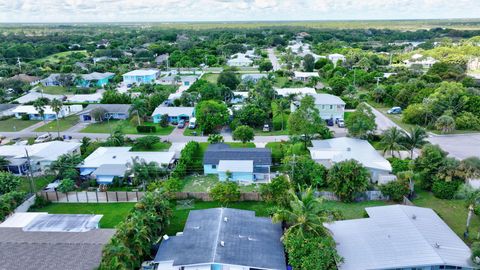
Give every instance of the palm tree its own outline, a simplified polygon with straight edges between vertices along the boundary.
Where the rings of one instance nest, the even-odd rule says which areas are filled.
[[[54,112],[55,112],[56,116],[57,133],[58,137],[57,135],[58,139],[60,136],[60,132],[59,117],[59,113],[61,110],[63,106],[63,102],[61,100],[57,99],[53,99],[50,104],[51,107]]]
[[[273,222],[284,222],[287,224],[288,228],[286,233],[293,231],[302,235],[305,232],[310,232],[318,236],[324,236],[329,234],[328,230],[324,227],[323,223],[330,221],[329,214],[323,206],[323,200],[315,196],[314,191],[311,187],[297,195],[292,189],[289,193],[291,200],[288,208],[278,210],[273,216]]]
[[[435,123],[435,127],[443,133],[447,133],[452,132],[455,130],[455,121],[452,116],[447,115],[443,115],[439,117]]]
[[[406,148],[402,145],[402,143],[406,135],[404,131],[396,127],[391,127],[383,132],[381,141],[380,143],[383,149],[384,156],[386,152],[390,152],[392,156],[393,157],[394,157],[394,153],[396,150],[399,154],[399,150]]]
[[[280,116],[281,118],[281,129],[283,132],[284,128],[284,116],[286,112],[289,108],[289,104],[287,100],[283,99],[279,99],[279,100],[274,101],[276,106],[276,110],[274,112],[274,117]]]
[[[34,101],[33,104],[34,107],[40,115],[44,122],[45,122],[44,113],[45,115],[45,110],[47,103],[42,99],[38,99]]]
[[[136,113],[137,115],[137,117],[139,127],[141,124],[140,118],[144,119],[144,118],[147,113],[147,105],[145,100],[143,99],[135,99],[132,103],[130,111],[131,114]]]
[[[413,155],[415,147],[416,148],[420,148],[427,143],[426,139],[428,136],[425,130],[425,129],[422,128],[418,126],[414,126],[408,130],[408,136],[405,136],[404,141],[404,145],[406,149],[410,150],[410,156],[413,160]]]

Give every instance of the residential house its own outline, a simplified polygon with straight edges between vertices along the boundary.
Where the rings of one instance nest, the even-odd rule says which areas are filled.
[[[159,78],[157,82],[164,85],[173,85],[177,84],[180,79],[180,77],[172,74],[172,75],[163,76]]]
[[[286,264],[285,253],[281,239],[283,231],[280,223],[272,223],[271,218],[256,217],[254,211],[225,208],[214,208],[202,210],[190,210],[183,232],[171,237],[164,236],[154,260],[157,269],[168,270],[184,270],[205,269],[220,270],[224,269],[237,270],[246,270],[250,269],[263,270],[286,270]]]
[[[9,78],[10,80],[14,80],[21,81],[25,83],[27,83],[32,86],[37,84],[40,82],[41,78],[36,76],[32,76],[25,74],[18,74]]]
[[[66,97],[62,95],[58,95],[44,94],[40,88],[34,88],[39,90],[41,92],[37,92],[33,90],[32,90],[26,94],[14,100],[16,102],[20,104],[23,104],[33,102],[38,99],[41,98],[45,98],[51,101],[51,100],[56,99],[61,100],[65,100]]]
[[[233,93],[233,97],[230,103],[235,104],[243,103],[248,97],[249,96],[249,92],[245,92],[235,91]]]
[[[169,56],[168,52],[167,54],[163,54],[159,55],[155,58],[155,61],[158,66],[168,65]]]
[[[191,119],[190,118],[195,116],[195,107],[170,107],[161,105],[156,108],[152,114],[153,122],[156,123],[160,123],[161,119],[163,115],[168,115],[168,121],[171,123],[175,122],[177,123],[181,120],[188,121]]]
[[[2,269],[21,269],[78,270],[97,269],[101,261],[103,248],[115,233],[115,229],[99,229],[98,225],[102,215],[84,215],[50,214],[42,212],[26,212],[24,213],[15,213],[4,222],[0,224],[0,260]]]
[[[104,49],[108,47],[110,45],[109,40],[105,39],[103,39],[99,41],[96,45],[97,49]]]
[[[96,62],[97,63],[108,61],[118,61],[118,58],[114,57],[103,56],[99,57],[95,57],[92,59],[95,66]]]
[[[28,115],[28,120],[53,120],[57,119],[57,113],[53,110],[51,106],[48,105],[44,107],[43,117],[40,113],[33,105],[22,105],[17,107],[12,111],[17,119],[21,119],[24,115]],[[65,117],[71,114],[79,112],[83,109],[81,105],[64,105],[58,113],[58,117],[61,118]]]
[[[274,88],[274,89],[277,93],[280,96],[287,97],[292,95],[296,95],[303,96],[308,94],[311,95],[315,95],[316,93],[315,89],[308,87],[304,87],[302,88]]]
[[[346,62],[346,57],[344,55],[335,53],[336,54],[330,54],[327,56],[327,60],[328,59],[336,66],[340,60],[342,63]]]
[[[420,66],[424,69],[428,69],[432,67],[434,64],[438,62],[437,60],[431,57],[424,57],[423,55],[419,54],[414,54],[411,58],[404,61],[403,63],[404,63],[406,67],[410,68],[413,66]]]
[[[100,103],[101,100],[103,95],[103,92],[97,92],[93,94],[78,94],[71,96],[67,98],[67,101],[73,103]]]
[[[65,86],[65,81],[71,80],[70,81],[73,83],[75,79],[76,74],[64,74],[52,73],[54,74],[50,74],[48,77],[41,80],[40,79],[40,83],[44,86]]]
[[[15,108],[19,106],[19,104],[0,104],[0,117],[4,117],[13,116],[15,113],[13,111]]]
[[[111,184],[115,177],[123,178],[130,169],[132,168],[134,160],[139,161],[144,161],[148,163],[153,162],[157,163],[159,165],[171,166],[175,159],[175,152],[135,152],[131,151],[131,147],[100,147],[87,157],[78,167],[80,170],[80,175],[83,177],[91,177],[97,180],[97,184]]]
[[[432,209],[405,205],[389,205],[391,206],[369,207],[365,208],[368,218],[337,221],[323,224],[331,233],[336,244],[338,255],[344,259],[338,262],[338,270],[369,270],[373,269],[384,270],[398,269],[407,270],[417,269],[422,270],[430,270],[451,269],[468,270],[479,269],[471,260],[471,250]]]
[[[188,76],[182,76],[180,77],[180,81],[183,87],[184,86],[189,87],[198,80],[198,76],[192,75]]]
[[[309,82],[311,78],[318,77],[320,77],[318,73],[316,72],[303,72],[295,71],[294,74],[294,80],[305,82]]]
[[[256,83],[262,79],[266,79],[268,78],[268,74],[264,74],[266,73],[262,74],[244,74],[241,76],[241,80],[244,84],[245,83],[249,82]]]
[[[101,73],[97,72],[93,72],[93,73],[86,74],[82,74],[80,79],[77,82],[77,86],[80,87],[99,87],[101,88],[108,84],[111,79],[115,76],[115,74],[110,72]]]
[[[210,144],[204,156],[203,165],[205,174],[218,174],[220,181],[230,180],[235,181],[249,182],[258,181],[270,181],[270,168],[272,164],[271,154],[271,150],[267,148],[232,148],[227,144],[219,143],[219,144]]]
[[[346,137],[340,137],[326,140],[316,140],[312,141],[313,147],[309,147],[311,158],[315,161],[323,165],[328,168],[332,167],[336,163],[352,159],[358,162],[368,169],[371,175],[371,182],[382,184],[396,179],[393,174],[391,176],[392,168],[390,162],[383,157],[368,141],[364,140]]]
[[[326,94],[307,94],[314,98],[314,102],[316,107],[319,111],[321,118],[325,120],[332,119],[344,119],[345,105],[347,104],[339,97],[334,95]],[[292,112],[298,108],[300,104],[300,96],[296,101],[292,102],[291,107]]]
[[[98,110],[102,110],[105,112],[102,120],[125,120],[129,118],[130,114],[131,105],[127,104],[89,104],[79,115],[81,122],[91,122],[93,123],[99,121],[99,119],[95,119],[93,112],[98,109]]]
[[[43,172],[49,167],[52,162],[57,160],[61,155],[68,154],[80,154],[80,143],[75,142],[53,141],[48,142],[29,145],[8,145],[0,146],[0,156],[5,157],[9,162],[4,169],[16,175],[26,175],[30,166],[31,166],[33,172]],[[27,155],[27,151],[30,158],[30,165],[28,164]]]
[[[251,66],[253,63],[253,61],[249,55],[241,53],[237,53],[237,54],[232,55],[231,59],[228,60],[227,63],[228,66],[239,67],[244,67]]]
[[[136,70],[123,74],[123,82],[128,85],[137,84],[154,83],[158,76],[159,72],[157,69],[139,69],[141,70]]]

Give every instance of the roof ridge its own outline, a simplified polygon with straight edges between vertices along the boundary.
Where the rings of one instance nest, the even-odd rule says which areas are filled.
[[[217,233],[216,238],[213,244],[214,244],[212,258],[212,262],[215,262],[215,260],[217,253],[218,243],[220,235],[220,230],[222,222],[224,209],[222,206],[220,209],[220,214],[217,216],[219,216],[218,221]]]

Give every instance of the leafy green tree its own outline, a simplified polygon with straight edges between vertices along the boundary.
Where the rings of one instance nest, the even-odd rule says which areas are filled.
[[[288,122],[289,135],[294,135],[301,136],[305,146],[305,148],[312,138],[316,137],[320,137],[324,139],[332,138],[332,134],[321,117],[320,118],[319,110],[315,106],[313,97],[306,95],[301,101],[300,105],[297,110],[291,113]]]
[[[144,190],[148,184],[162,177],[167,176],[168,172],[167,166],[163,164],[161,165],[155,162],[146,162],[145,160],[137,158],[132,158],[132,162],[129,165],[134,176],[133,181],[133,185],[142,185]]]
[[[226,71],[221,72],[218,78],[217,83],[219,85],[223,85],[227,87],[231,90],[236,90],[239,84],[240,84],[240,80],[235,72],[228,70]]]
[[[383,132],[382,137],[380,144],[383,150],[383,154],[385,155],[385,153],[390,152],[391,156],[395,158],[395,152],[399,153],[400,150],[405,149],[404,145],[403,144],[407,136],[405,132],[402,130],[396,127],[391,127]]]
[[[87,148],[91,145],[91,138],[87,137],[83,137],[81,141],[81,143],[80,150],[82,154],[86,153],[87,152]]]
[[[342,201],[347,202],[353,202],[357,193],[366,191],[370,181],[370,174],[368,170],[355,160],[349,160],[337,163],[330,168],[328,175],[328,183],[333,189],[335,193]]]
[[[274,204],[283,207],[287,207],[289,202],[290,196],[289,198],[288,192],[291,188],[290,181],[284,175],[273,178],[270,183],[266,184],[260,186],[260,192],[263,200],[267,203]]]
[[[197,123],[202,131],[206,134],[214,133],[217,129],[217,128],[227,124],[229,115],[227,107],[224,103],[212,100],[206,100],[208,101],[203,101],[198,104],[196,108],[196,113]]]
[[[105,104],[131,104],[132,100],[130,95],[126,93],[120,93],[114,89],[110,90],[110,88],[103,93],[100,103]]]
[[[452,116],[446,115],[442,115],[436,120],[435,125],[436,129],[442,132],[443,133],[449,133],[454,131],[455,129],[455,121]]]
[[[408,182],[404,181],[396,180],[398,181],[392,181],[385,184],[379,186],[380,190],[381,191],[383,195],[388,196],[392,200],[396,202],[402,202],[404,197],[408,195],[410,191],[409,184]]]
[[[259,71],[262,72],[264,71],[267,72],[271,71],[273,68],[273,66],[271,62],[266,60],[264,61],[262,61],[259,65]]]
[[[95,108],[91,111],[91,115],[95,121],[99,122],[103,122],[105,118],[105,116],[107,112],[104,108],[98,107],[96,108]]]
[[[153,149],[155,144],[159,142],[160,142],[160,138],[157,136],[151,135],[147,135],[149,136],[140,137],[135,140],[135,146],[136,150],[151,150]]]
[[[416,148],[420,148],[427,143],[426,138],[427,140],[428,136],[425,129],[418,126],[413,126],[415,127],[408,129],[407,137],[406,135],[403,142],[404,147],[408,150],[410,151],[410,158],[413,158],[413,153]]]
[[[60,182],[60,183],[57,189],[58,191],[66,193],[67,192],[74,191],[75,189],[75,182],[73,180],[66,178]]]
[[[223,143],[224,141],[224,139],[222,135],[218,134],[211,134],[210,136],[209,134],[207,141],[211,144]]]
[[[240,192],[238,184],[234,182],[230,181],[226,181],[220,182],[215,185],[210,191],[209,194],[212,199],[216,201],[219,201],[222,205],[223,206],[227,206],[229,203],[238,201],[240,198]]]
[[[56,172],[58,177],[61,178],[65,178],[76,179],[76,177],[66,177],[66,173],[70,170],[75,170],[76,172],[76,166],[81,163],[84,159],[80,156],[82,155],[74,154],[66,154],[59,156],[58,159],[52,162],[49,167],[50,170]],[[68,176],[72,176],[72,175],[71,171]]]
[[[376,127],[377,127],[375,121],[375,116],[372,111],[371,107],[370,107],[364,103],[357,105],[355,112],[351,113],[349,117],[345,120],[349,135],[359,138],[366,138],[370,134],[375,131]]]
[[[21,182],[21,178],[14,175],[8,172],[4,172],[0,171],[0,195],[8,193],[14,191],[19,187]]]
[[[131,105],[130,112],[131,115],[136,114],[137,114],[137,120],[139,127],[142,123],[141,122],[142,118],[144,120],[149,112],[148,109],[146,100],[144,99],[136,98],[138,99],[134,99]]]
[[[161,127],[165,128],[168,127],[169,123],[168,118],[169,118],[168,114],[164,114],[161,116],[160,123],[159,123]]]
[[[334,95],[340,96],[346,91],[348,86],[349,86],[349,81],[345,78],[338,76],[334,76],[336,77],[331,78],[328,82],[332,90],[331,90]]]
[[[60,137],[60,133],[59,118],[59,114],[63,106],[63,102],[61,100],[57,99],[53,99],[50,103],[50,105],[53,111],[55,112],[56,116],[57,133],[57,137]]]
[[[241,124],[246,125],[253,127],[262,127],[264,123],[268,120],[268,113],[263,109],[259,106],[255,104],[247,104],[238,111],[235,114],[235,119],[237,119]]]
[[[327,182],[327,169],[323,165],[319,164],[313,160],[309,156],[303,155],[300,156],[293,155],[285,157],[283,161],[283,165],[284,169],[288,174],[294,186],[304,188],[311,186],[317,188],[326,186]]]
[[[303,61],[303,67],[306,72],[313,72],[313,71],[315,67],[315,61],[314,57],[310,54],[308,54],[304,56]]]
[[[244,143],[252,141],[254,138],[254,132],[252,128],[244,125],[242,126],[237,127],[233,133],[233,139],[236,140],[242,141],[242,143]]]
[[[447,155],[447,152],[443,151],[438,145],[425,144],[422,149],[420,156],[414,161],[413,166],[415,172],[418,173],[421,181],[421,185],[423,189],[430,190],[432,186],[433,182],[436,178],[436,176],[445,164]]]
[[[46,107],[48,104],[48,102],[43,99],[38,99],[33,102],[33,105],[35,109],[39,114],[43,121],[47,121],[46,120],[44,116],[45,116],[45,111]]]

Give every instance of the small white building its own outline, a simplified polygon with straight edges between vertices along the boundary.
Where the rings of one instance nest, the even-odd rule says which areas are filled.
[[[382,177],[385,176],[390,176],[392,169],[390,162],[377,152],[377,150],[367,141],[353,138],[343,137],[324,140],[316,140],[312,141],[313,147],[309,148],[311,157],[312,159],[328,168],[332,167],[336,163],[352,159],[357,161],[370,171],[372,182],[391,181],[396,179],[392,177]]]
[[[153,83],[154,83],[158,76],[159,72],[159,70],[155,69],[141,69],[137,70],[131,71],[122,75],[123,77],[123,82],[128,85],[134,84],[138,85],[148,83],[146,84]]]
[[[340,61],[343,63],[346,61],[346,57],[344,55],[335,53],[336,54],[330,54],[326,57],[336,66],[339,60]]]
[[[334,95],[328,94],[307,94],[314,98],[315,105],[319,111],[320,117],[325,120],[332,119],[344,119],[345,105],[347,104],[339,97]],[[300,104],[300,96],[296,101],[292,102],[291,107],[292,112],[298,108]]]
[[[291,95],[298,95],[303,96],[308,94],[312,95],[316,94],[316,92],[314,88],[306,87],[302,87],[304,88],[274,88],[274,89],[277,93],[280,96],[287,97]]]
[[[311,78],[316,77],[320,77],[318,73],[316,72],[303,72],[295,71],[294,74],[294,80],[305,82],[308,82]]]
[[[251,66],[253,63],[253,61],[249,55],[241,53],[237,53],[237,54],[232,55],[231,59],[227,61],[227,65],[229,66],[238,67],[244,67]]]
[[[22,105],[17,107],[12,111],[15,115],[16,118],[21,119],[23,115],[28,115],[29,120],[55,120],[57,117],[56,112],[52,108],[52,107],[48,105],[44,107],[43,117],[36,108],[32,105]],[[75,113],[82,111],[83,109],[82,105],[66,105],[61,108],[58,114],[59,119]]]

